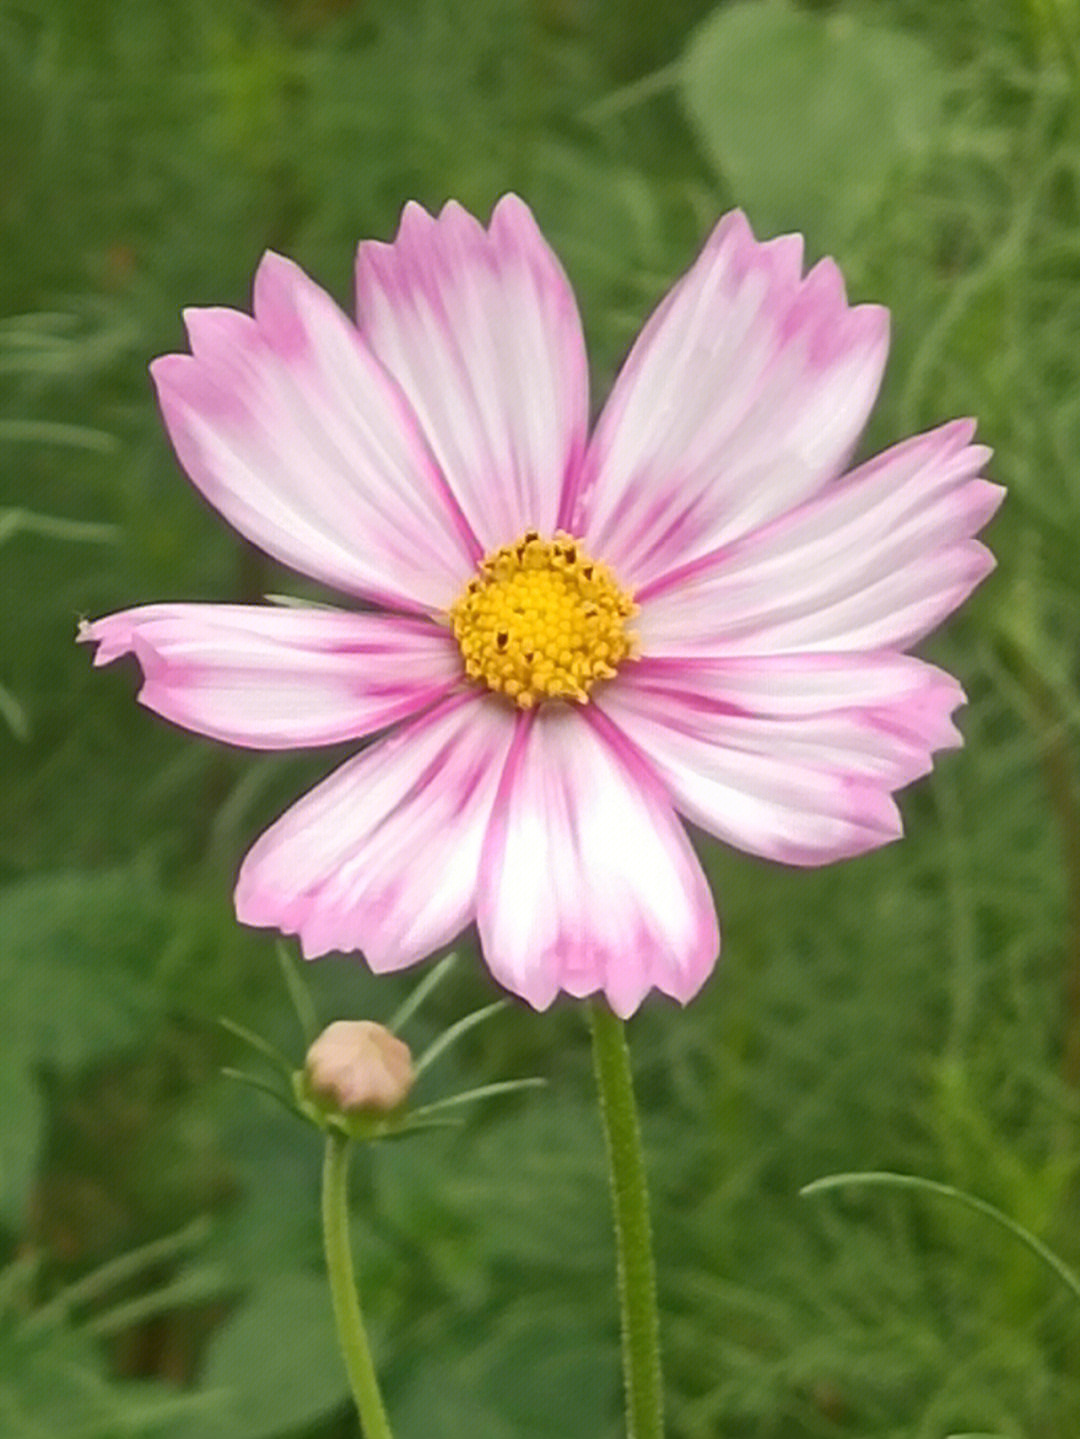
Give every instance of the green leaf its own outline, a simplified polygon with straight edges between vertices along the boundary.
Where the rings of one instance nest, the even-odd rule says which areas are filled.
[[[0,984],[5,997],[0,1027],[5,1053],[69,1068],[113,1052],[140,1033],[152,1001],[151,989],[138,972],[149,970],[167,936],[167,920],[161,909],[163,898],[130,870],[91,874],[59,874],[21,882],[0,891]]]
[[[940,72],[927,48],[907,33],[862,24],[849,13],[819,14],[797,10],[783,0],[728,5],[714,13],[696,32],[685,55],[681,91],[684,108],[709,158],[739,204],[764,233],[787,229],[809,230],[830,243],[851,232],[880,201],[908,161],[926,149],[940,116],[944,87]]]
[[[107,1372],[100,1350],[83,1335],[66,1328],[33,1332],[14,1328],[0,1319],[0,1432],[8,1439],[114,1439],[151,1439],[151,1435],[172,1438],[178,1416],[197,1414],[205,1403],[200,1397],[180,1394],[166,1385],[148,1381],[116,1381]]]
[[[201,1392],[221,1396],[220,1419],[214,1424],[207,1415],[197,1425],[177,1431],[177,1439],[266,1439],[306,1428],[348,1402],[348,1387],[335,1333],[328,1288],[325,1279],[307,1272],[279,1275],[258,1288],[214,1336],[201,1378]]]
[[[611,1419],[619,1410],[619,1369],[613,1336],[606,1332],[602,1302],[584,1300],[577,1311],[552,1315],[526,1297],[482,1329],[462,1329],[421,1364],[413,1365],[391,1396],[396,1439],[459,1439],[463,1432],[462,1415],[468,1415],[468,1432],[489,1439],[563,1439],[584,1434],[593,1439],[613,1439],[618,1430]]]
[[[1011,1234],[1037,1256],[1061,1281],[1076,1299],[1080,1299],[1080,1277],[1027,1228],[988,1202],[953,1186],[919,1176],[881,1171],[869,1171],[830,1175],[807,1184],[799,1191],[804,1197],[847,1187],[880,1187],[912,1190],[946,1198],[986,1217]]]
[[[15,695],[2,685],[0,685],[0,718],[4,721],[14,737],[25,743],[30,738],[30,723],[26,711]]]
[[[0,1049],[0,1220],[17,1221],[23,1209],[37,1159],[42,1119],[37,1073],[42,1065],[69,1070],[115,1052],[140,1036],[157,1007],[145,975],[168,935],[164,897],[131,869],[92,874],[60,874],[19,882],[0,891]]]
[[[17,1219],[35,1176],[43,1137],[44,1117],[42,1098],[35,1078],[18,1058],[6,1053],[0,1057],[0,1217]]]

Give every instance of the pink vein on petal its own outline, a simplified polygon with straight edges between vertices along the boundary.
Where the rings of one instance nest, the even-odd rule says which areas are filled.
[[[608,687],[596,704],[658,771],[677,809],[690,821],[737,848],[792,865],[815,866],[869,851],[900,837],[903,827],[890,791],[929,769],[929,749],[958,742],[947,715],[963,699],[958,686],[937,682],[935,671],[924,692],[896,705],[824,711],[820,714],[785,718],[741,714],[702,693],[690,696],[647,675],[640,681],[633,675]],[[683,689],[696,688],[688,678]]]
[[[719,946],[714,907],[698,861],[655,776],[599,716],[562,706],[537,712],[521,723],[507,762],[483,850],[478,922],[485,959],[498,981],[537,1008],[546,1008],[560,990],[578,996],[602,992],[619,1015],[629,1015],[653,987],[685,1002],[699,989],[714,965]]]
[[[696,263],[649,319],[620,373],[589,448],[574,529],[636,589],[755,528],[816,492],[843,467],[866,421],[880,382],[888,346],[888,313],[876,306],[848,306],[838,268],[827,259],[801,278],[801,237],[789,236],[763,244],[756,241],[744,216],[736,211],[720,221]]]
[[[475,915],[481,846],[515,721],[508,709],[471,694],[450,698],[353,757],[289,809],[256,843],[241,866],[236,893],[237,915],[243,923],[296,934],[308,959],[333,951],[361,951],[374,971],[392,970],[412,964],[454,939]]]
[[[245,536],[278,560],[335,588],[398,608],[427,609],[447,606],[477,559],[477,548],[405,398],[340,309],[291,262],[269,252],[259,266],[254,285],[254,318],[221,308],[185,312],[193,354],[162,356],[151,367],[165,422],[180,461],[197,488]]]
[[[645,653],[658,655],[907,649],[945,619],[993,567],[992,557],[972,536],[989,520],[1002,500],[1004,490],[979,476],[991,452],[971,443],[973,424],[955,421],[896,445],[827,487],[822,493],[739,541],[698,560],[638,593],[642,613],[635,621]]]
[[[302,747],[359,738],[423,710],[462,682],[461,656],[449,632],[431,621],[324,609],[161,603],[122,612],[82,626],[79,638],[97,645],[95,664],[109,663],[125,653],[134,653],[146,677],[139,700],[163,717],[190,730],[228,743],[263,749]]]
[[[488,231],[453,201],[435,219],[417,204],[408,205],[393,243],[365,242],[359,246],[357,265],[358,316],[363,335],[408,396],[438,460],[485,552],[511,541],[530,528],[549,533],[558,525],[563,493],[577,477],[586,443],[588,372],[580,320],[570,284],[524,203],[510,194],[497,204]]]

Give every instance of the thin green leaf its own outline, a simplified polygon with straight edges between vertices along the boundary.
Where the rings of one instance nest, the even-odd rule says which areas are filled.
[[[844,1187],[886,1187],[920,1191],[948,1198],[990,1219],[1009,1232],[1041,1259],[1080,1302],[1080,1278],[1036,1236],[1009,1216],[986,1201],[949,1185],[917,1176],[888,1172],[873,1171],[860,1173],[846,1173],[823,1177],[803,1187],[799,1192],[805,1197]]]
[[[262,1037],[226,1017],[218,1016],[217,1022],[223,1028],[261,1054],[286,1074],[291,1075],[295,1066],[278,1048]]]
[[[178,1258],[203,1244],[211,1231],[211,1221],[203,1215],[178,1231],[132,1250],[98,1267],[77,1281],[67,1286],[47,1304],[37,1309],[28,1323],[32,1328],[43,1328],[61,1320],[76,1308],[90,1303],[155,1265]]]
[[[25,710],[14,694],[4,686],[0,684],[0,717],[5,721],[15,738],[25,742],[30,738],[29,718]]]
[[[427,999],[451,972],[456,965],[458,958],[457,952],[452,952],[436,965],[416,986],[390,1019],[387,1027],[394,1033],[398,1033],[420,1008]]]
[[[540,1076],[492,1083],[465,1091],[418,1108],[411,1112],[414,1118],[425,1116],[487,1098],[528,1089],[544,1088],[548,1081]]]
[[[379,1136],[380,1141],[385,1140],[391,1140],[408,1137],[423,1130],[434,1129],[460,1128],[464,1124],[464,1119],[453,1117],[442,1118],[434,1117],[432,1118],[422,1118],[414,1122],[411,1118],[398,1129],[388,1131],[384,1134]]]
[[[83,1326],[87,1332],[99,1338],[111,1336],[175,1309],[204,1303],[221,1297],[234,1287],[224,1269],[208,1265],[182,1275],[152,1293],[140,1296],[97,1315]]]
[[[112,524],[88,521],[82,521],[40,514],[20,508],[8,508],[0,512],[0,544],[20,533],[27,532],[53,539],[74,542],[105,543],[115,542],[119,536],[119,529]]]
[[[41,1255],[35,1252],[29,1252],[14,1259],[0,1271],[0,1316],[14,1307],[21,1297],[26,1287],[34,1277],[41,1264]]]
[[[297,1116],[297,1111],[290,1095],[285,1094],[271,1083],[247,1072],[224,1066],[219,1072],[222,1077],[260,1091],[281,1104],[292,1116]]]
[[[120,448],[117,439],[111,434],[85,426],[62,422],[9,419],[0,421],[0,441],[52,444],[110,454]]]
[[[263,597],[269,603],[281,607],[307,609],[330,610],[336,611],[342,608],[328,603],[276,592],[272,593],[268,592]]]
[[[319,1031],[318,1019],[310,993],[300,974],[290,949],[281,939],[274,944],[278,962],[304,1038],[306,1048],[311,1046]]]
[[[417,1078],[438,1058],[455,1043],[469,1032],[494,1014],[508,1007],[508,1000],[499,1000],[472,1013],[448,1028],[445,1032],[433,1041],[416,1062],[414,1069]]]

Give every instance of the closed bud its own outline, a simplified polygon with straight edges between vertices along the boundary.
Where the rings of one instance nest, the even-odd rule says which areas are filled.
[[[369,1021],[336,1021],[328,1026],[311,1047],[306,1058],[304,1074],[308,1092],[323,1105],[345,1114],[388,1113],[397,1109],[408,1096],[415,1078],[410,1050],[406,1044],[382,1025]]]

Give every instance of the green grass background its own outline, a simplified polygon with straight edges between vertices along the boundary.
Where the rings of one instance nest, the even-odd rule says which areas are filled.
[[[821,872],[789,872],[702,842],[726,934],[723,964],[688,1011],[653,1002],[630,1026],[652,1173],[672,1439],[939,1439],[956,1434],[1071,1439],[1080,1431],[1080,1313],[1028,1251],[984,1220],[928,1196],[855,1190],[800,1200],[799,1186],[833,1170],[888,1168],[929,1176],[987,1198],[1076,1264],[1080,1064],[1080,670],[1080,17],[1074,0],[841,0],[833,6],[667,0],[0,0],[0,1409],[4,1439],[344,1439],[353,1434],[319,1272],[316,1136],[219,1072],[242,1057],[217,1015],[254,1027],[298,1058],[302,1048],[269,937],[238,930],[229,899],[238,858],[262,826],[338,757],[245,755],[178,733],[134,705],[132,671],[95,672],[73,642],[76,618],[151,600],[246,600],[303,585],[236,541],[177,471],[145,375],[152,356],[182,346],[181,306],[247,303],[251,273],[266,246],[291,254],[345,304],[356,240],[392,235],[403,202],[457,199],[483,214],[511,187],[528,199],[578,289],[600,398],[637,328],[726,206],[743,203],[761,234],[791,226],[842,263],[852,296],[892,307],[894,352],[865,452],[958,414],[976,414],[1010,499],[989,535],[1000,569],[928,653],[959,675],[972,701],[960,720],[968,744],[902,798],[908,838],[887,851]],[[620,1430],[612,1255],[583,1015],[569,1003],[542,1017],[513,1007],[425,1078],[426,1092],[539,1073],[548,1088],[482,1109],[464,1128],[364,1153],[357,1165],[355,1218],[363,1284],[398,1439],[612,1439]],[[412,979],[375,980],[345,957],[306,971],[322,1017],[390,1015]],[[494,995],[481,967],[468,955],[411,1032],[416,1042]]]

